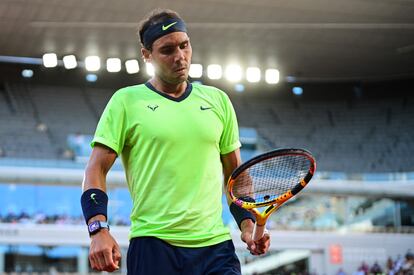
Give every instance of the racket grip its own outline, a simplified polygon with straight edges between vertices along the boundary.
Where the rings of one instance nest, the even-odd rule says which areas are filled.
[[[266,224],[260,225],[259,224],[258,226],[257,221],[254,226],[253,233],[253,240],[256,241],[260,240],[263,236],[266,230],[265,225]]]

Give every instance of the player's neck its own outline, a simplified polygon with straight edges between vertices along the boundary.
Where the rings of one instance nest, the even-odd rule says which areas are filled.
[[[170,96],[177,98],[181,96],[185,91],[187,87],[187,81],[177,84],[166,83],[165,81],[160,80],[157,78],[151,78],[150,83],[159,91],[169,95]]]

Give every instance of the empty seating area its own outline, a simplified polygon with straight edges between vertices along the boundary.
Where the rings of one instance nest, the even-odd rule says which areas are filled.
[[[319,171],[333,171],[354,173],[369,172],[401,172],[414,171],[414,164],[413,160],[414,152],[414,104],[413,99],[394,98],[346,101],[342,100],[317,101],[307,100],[290,100],[278,101],[272,97],[248,98],[239,96],[232,99],[241,125],[248,127],[255,127],[268,148],[291,147],[300,147],[307,148],[317,156]]]
[[[414,172],[413,156],[414,152],[414,97],[396,97],[372,99],[335,100],[283,99],[269,95],[230,94],[238,117],[240,126],[257,128],[258,138],[263,150],[281,147],[303,147],[313,152],[318,160],[318,170],[354,173],[368,172]],[[0,155],[12,158],[33,158],[54,159],[67,158],[67,137],[71,134],[92,135],[100,115],[114,90],[94,88],[73,88],[61,86],[33,85],[26,83],[3,83],[0,87]]]
[[[52,146],[48,132],[43,130],[39,120],[36,116],[33,107],[30,102],[24,94],[28,91],[16,87],[16,94],[11,95],[9,88],[4,87],[4,89],[0,90],[0,143],[1,155],[4,157],[19,158],[49,158],[55,155],[53,146]]]
[[[32,158],[53,159],[70,158],[71,154],[67,155],[67,138],[69,134],[93,134],[99,117],[104,105],[102,98],[109,99],[112,92],[108,90],[98,92],[92,89],[87,90],[57,86],[32,86],[26,83],[5,83],[0,95],[0,145],[6,157],[15,158]]]

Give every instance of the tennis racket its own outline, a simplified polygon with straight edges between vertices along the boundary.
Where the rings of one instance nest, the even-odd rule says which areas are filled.
[[[253,233],[253,240],[257,241],[263,237],[265,230],[265,224],[270,215],[278,209],[283,204],[303,189],[310,181],[316,169],[316,163],[314,158],[311,153],[303,149],[278,149],[257,156],[246,162],[234,170],[228,181],[227,188],[228,193],[232,201],[237,205],[253,213],[256,218],[256,221]],[[257,208],[267,207],[261,214]]]

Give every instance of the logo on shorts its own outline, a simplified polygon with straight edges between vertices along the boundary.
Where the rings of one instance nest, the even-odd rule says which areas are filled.
[[[148,105],[147,108],[152,109],[150,110],[154,111],[160,106],[156,105]]]
[[[169,28],[179,22],[174,22],[166,26],[162,25],[162,30],[165,31],[169,29]]]

